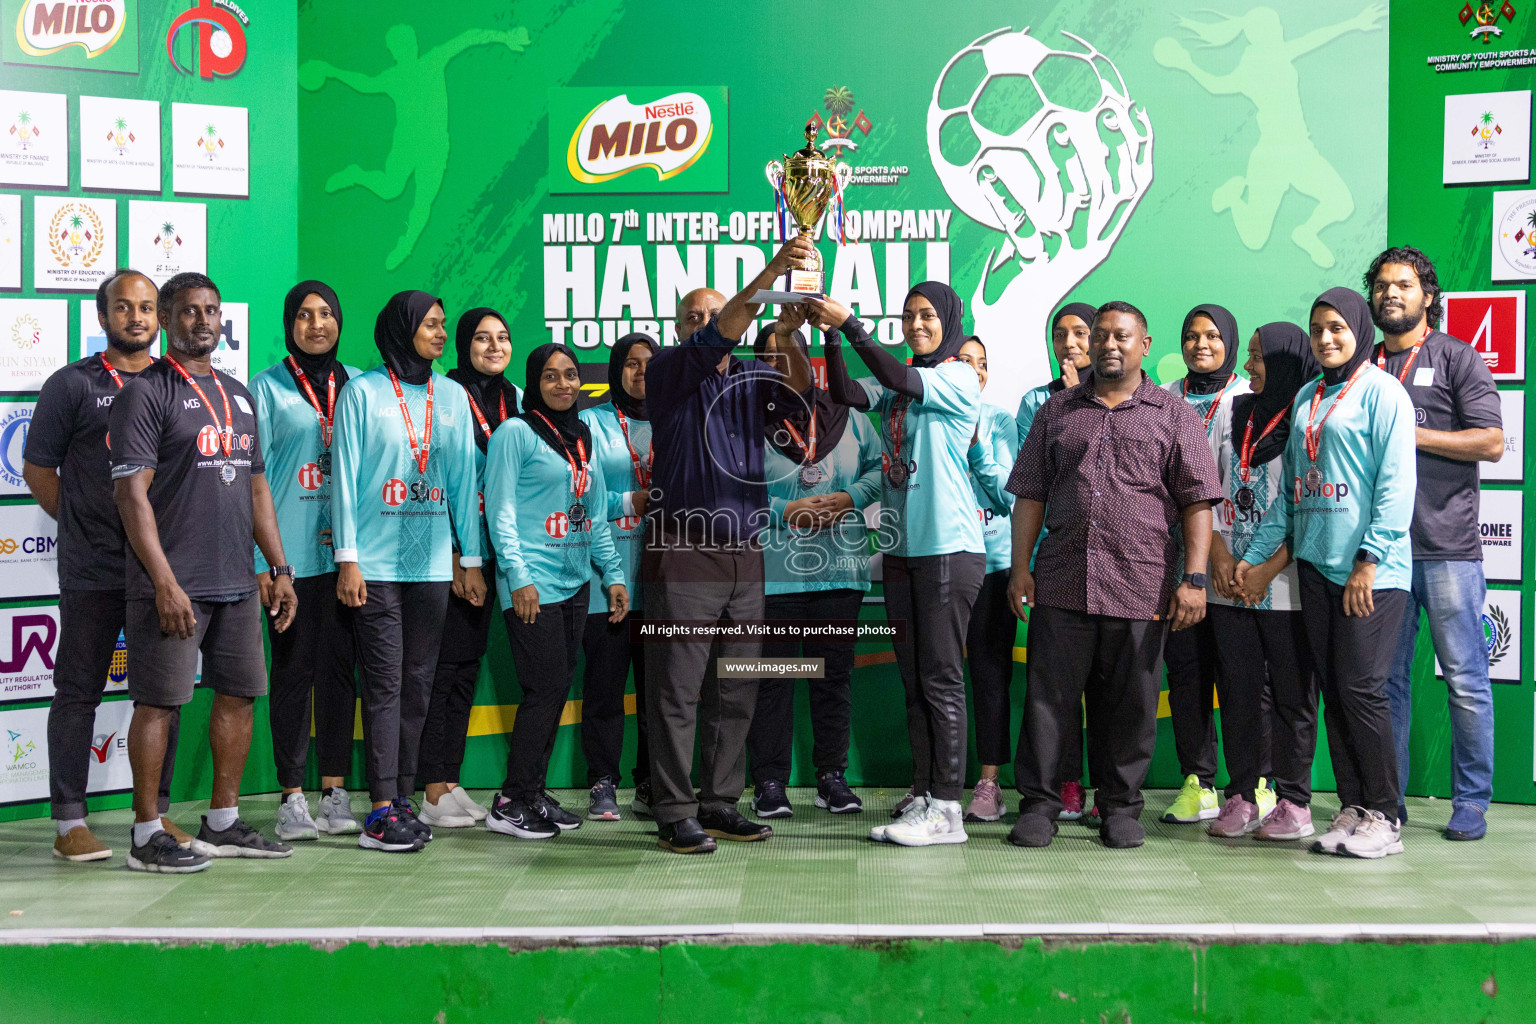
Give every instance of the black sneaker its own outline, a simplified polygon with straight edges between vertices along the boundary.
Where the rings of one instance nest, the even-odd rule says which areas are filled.
[[[747,819],[733,808],[714,811],[701,811],[697,820],[709,836],[719,839],[741,842],[763,841],[774,835],[771,827]]]
[[[818,776],[817,793],[814,804],[819,808],[823,808],[834,814],[860,813],[863,809],[862,801],[849,786],[841,771],[828,771]]]
[[[651,810],[652,794],[652,783],[648,780],[637,781],[630,807],[637,817],[648,819],[654,818]]]
[[[237,858],[280,859],[290,857],[293,851],[289,845],[268,840],[238,817],[228,829],[221,831],[210,830],[207,817],[203,815],[201,828],[193,847],[210,857]]]
[[[131,845],[126,865],[132,870],[153,873],[193,873],[205,870],[210,864],[209,857],[179,846],[175,838],[165,831],[159,831],[154,834],[144,846]]]
[[[756,785],[752,801],[753,811],[761,818],[789,817],[793,815],[793,809],[782,782],[775,780],[766,780]]]
[[[360,848],[390,852],[419,852],[425,844],[415,830],[405,823],[400,814],[400,807],[392,805],[374,810],[367,815],[358,842]]]
[[[420,820],[415,813],[411,801],[407,798],[397,798],[393,804],[401,822],[407,828],[414,832],[423,843],[431,842],[433,838],[431,828]]]
[[[583,819],[579,816],[564,809],[554,797],[545,791],[533,801],[530,807],[562,831],[571,831],[581,826]]]
[[[659,845],[662,849],[681,854],[705,854],[714,852],[717,847],[716,843],[704,829],[698,819],[686,818],[676,822],[660,824],[658,828]]]
[[[547,839],[559,834],[560,830],[555,824],[545,818],[536,807],[509,799],[499,794],[493,798],[492,806],[485,823],[488,829],[504,834],[526,839]]]

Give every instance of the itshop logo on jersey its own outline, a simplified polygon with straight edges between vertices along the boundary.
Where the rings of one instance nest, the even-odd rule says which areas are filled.
[[[1295,476],[1293,480],[1294,501],[1299,503],[1306,498],[1330,499],[1336,502],[1343,502],[1350,493],[1349,485],[1343,482],[1319,481],[1314,488],[1301,476]]]
[[[546,533],[554,539],[562,539],[568,536],[573,529],[578,533],[587,532],[592,529],[590,517],[584,519],[579,523],[573,525],[570,521],[569,515],[564,511],[558,511],[547,516],[544,525]]]
[[[201,428],[197,436],[196,444],[200,454],[206,457],[212,457],[221,453],[220,430],[210,424]],[[253,435],[243,433],[238,435],[231,434],[231,448],[243,451],[249,451],[253,443]]]
[[[318,464],[314,462],[309,462],[300,467],[297,474],[297,481],[300,487],[308,491],[317,491],[324,485],[325,476]]]
[[[397,478],[392,478],[385,482],[381,490],[381,499],[386,506],[397,507],[407,502],[442,504],[445,499],[445,493],[443,488],[431,485],[424,481],[418,480],[408,484]]]

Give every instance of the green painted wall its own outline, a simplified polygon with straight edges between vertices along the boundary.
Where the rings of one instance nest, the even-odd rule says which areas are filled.
[[[1192,945],[1180,942],[1059,944],[1030,940],[1011,948],[989,942],[870,942],[852,946],[807,944],[630,946],[519,951],[488,945],[398,946],[351,943],[329,952],[301,944],[224,946],[81,945],[7,948],[7,1014],[17,1020],[140,1020],[163,1013],[172,998],[180,1021],[228,1021],[232,1006],[267,1005],[286,1024],[357,1019],[444,1024],[521,1021],[557,1024],[696,1021],[702,1016],[747,1024],[791,1021],[842,1024],[961,1021],[1054,1024],[1313,1022],[1317,1024],[1518,1024],[1536,1012],[1536,942],[1494,944],[1342,943]],[[1404,985],[1404,978],[1433,979],[1433,984]]]

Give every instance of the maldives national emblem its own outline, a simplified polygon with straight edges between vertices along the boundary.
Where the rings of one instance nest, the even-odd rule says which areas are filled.
[[[51,219],[49,238],[50,251],[59,267],[90,267],[100,258],[103,246],[103,228],[100,218],[90,206],[79,203],[65,203],[60,206]]]

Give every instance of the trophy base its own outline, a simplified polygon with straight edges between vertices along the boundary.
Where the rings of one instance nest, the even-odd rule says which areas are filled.
[[[749,301],[755,305],[785,305],[796,304],[811,298],[820,299],[826,298],[823,294],[772,290],[758,290]]]

